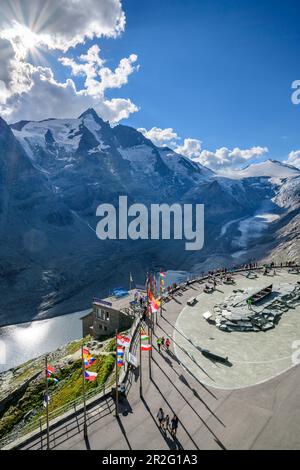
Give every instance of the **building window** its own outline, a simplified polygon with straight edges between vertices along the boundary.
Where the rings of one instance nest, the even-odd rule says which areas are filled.
[[[96,318],[103,321],[109,321],[109,312],[106,311],[102,309],[98,308],[96,310]]]

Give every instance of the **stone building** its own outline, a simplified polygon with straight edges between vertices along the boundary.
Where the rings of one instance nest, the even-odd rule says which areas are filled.
[[[83,336],[91,335],[94,339],[99,339],[104,336],[109,336],[113,334],[117,331],[123,331],[131,327],[134,319],[134,307],[136,294],[136,290],[133,290],[126,293],[121,297],[111,296],[104,299],[100,299],[96,298],[93,300],[92,311],[88,314],[81,318],[83,330]]]

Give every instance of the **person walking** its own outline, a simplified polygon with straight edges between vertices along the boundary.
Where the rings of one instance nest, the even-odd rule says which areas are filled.
[[[157,345],[159,353],[161,353],[161,348],[162,342],[161,338],[158,338],[157,341]]]
[[[163,426],[165,431],[168,431],[169,427],[170,420],[169,415],[166,415],[164,419]]]
[[[167,338],[166,341],[166,350],[169,351],[170,347],[170,345],[171,343],[169,338]]]
[[[161,339],[161,346],[164,347],[165,345],[165,339],[163,336]]]
[[[249,298],[247,302],[248,306],[248,309],[251,310],[252,306],[252,301],[253,303],[252,298],[251,298],[250,299]]]
[[[162,408],[160,408],[157,414],[157,418],[159,423],[159,427],[161,430],[164,420],[164,413]]]
[[[179,420],[177,416],[176,417],[175,413],[171,421],[171,435],[175,438],[177,433]]]

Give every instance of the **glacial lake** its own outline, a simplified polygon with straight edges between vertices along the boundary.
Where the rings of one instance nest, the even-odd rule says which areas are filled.
[[[20,365],[30,360],[38,357],[46,353],[50,353],[72,341],[82,338],[82,323],[80,318],[91,311],[91,309],[86,310],[48,319],[35,321],[16,325],[0,327],[0,373]],[[189,273],[176,271],[167,271],[166,286],[170,285],[174,282],[180,283],[187,279]]]

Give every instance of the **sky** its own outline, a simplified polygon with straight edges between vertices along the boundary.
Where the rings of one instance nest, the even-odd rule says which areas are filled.
[[[20,119],[42,119],[50,117],[76,117],[91,105],[105,119],[114,124],[118,122],[138,128],[158,145],[165,145],[215,170],[227,170],[269,158],[278,159],[300,167],[300,145],[299,141],[300,105],[292,102],[292,84],[300,78],[300,4],[295,0],[148,0],[64,0],[0,0],[0,114],[10,122]]]

